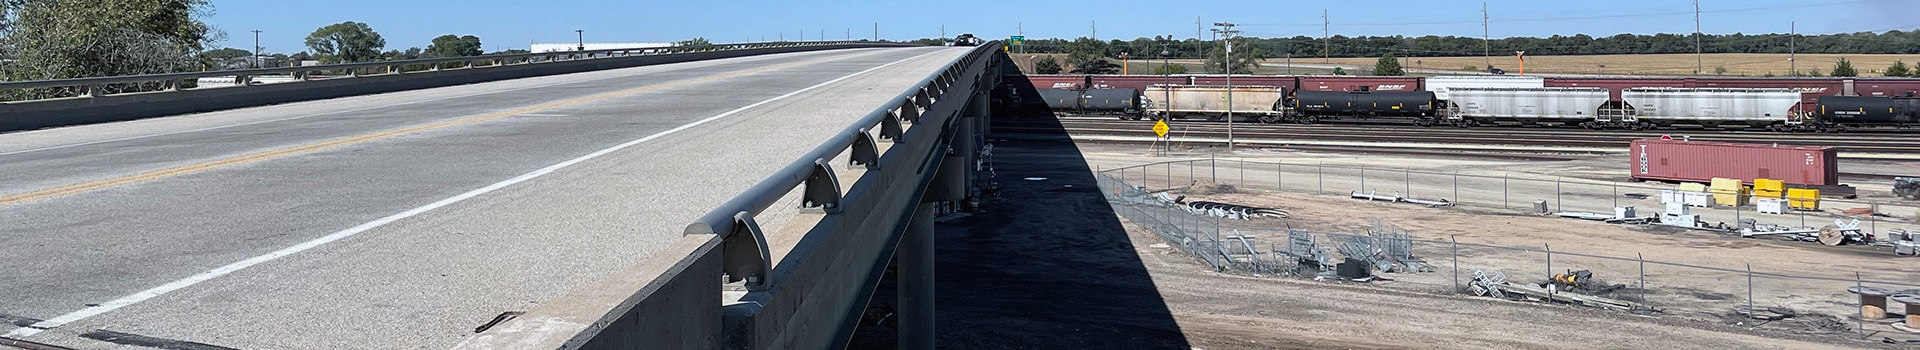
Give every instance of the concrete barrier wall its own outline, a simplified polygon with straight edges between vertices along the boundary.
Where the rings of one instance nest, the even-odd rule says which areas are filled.
[[[721,239],[713,235],[684,236],[650,258],[571,291],[566,295],[546,302],[518,317],[499,324],[459,344],[455,349],[620,349],[643,348],[674,349],[712,349],[721,347],[721,296],[721,253],[716,249]]]
[[[304,101],[467,84],[512,79],[662,64],[769,54],[869,47],[896,47],[901,45],[877,43],[754,49],[591,59],[423,72],[240,87],[121,94],[10,103],[0,103],[0,132],[14,131],[139,119]]]

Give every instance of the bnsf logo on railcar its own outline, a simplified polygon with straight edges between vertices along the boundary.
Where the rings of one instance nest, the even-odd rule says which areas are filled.
[[[1390,84],[1386,85],[1380,85],[1376,86],[1376,90],[1381,90],[1386,91],[1390,90],[1394,91],[1401,90],[1407,90],[1408,86],[1403,84]]]

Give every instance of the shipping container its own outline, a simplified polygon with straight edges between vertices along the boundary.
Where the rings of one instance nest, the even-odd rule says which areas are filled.
[[[1508,76],[1436,76],[1425,79],[1425,90],[1434,92],[1436,98],[1444,100],[1450,99],[1449,90],[1453,88],[1541,88],[1545,87],[1545,79],[1538,77]]]
[[[1603,88],[1482,88],[1456,87],[1451,89],[1451,99],[1448,104],[1453,116],[1480,121],[1554,121],[1567,122],[1592,120],[1597,112],[1609,99],[1609,91]]]
[[[1147,113],[1161,117],[1170,115],[1175,118],[1196,117],[1207,117],[1211,119],[1223,118],[1228,109],[1227,92],[1232,90],[1232,110],[1237,119],[1260,117],[1269,118],[1269,122],[1276,121],[1281,112],[1281,102],[1285,95],[1285,88],[1273,86],[1234,86],[1230,89],[1224,86],[1201,86],[1156,85],[1147,87],[1142,96],[1147,102]]]
[[[1422,79],[1415,77],[1363,77],[1341,76],[1305,76],[1299,78],[1298,91],[1372,91],[1395,92],[1423,91]]]
[[[1731,89],[1709,88],[1630,88],[1622,91],[1623,101],[1633,107],[1639,119],[1659,124],[1685,123],[1711,126],[1724,125],[1737,126],[1743,124],[1749,126],[1762,126],[1788,123],[1800,99],[1800,92],[1790,89]]]
[[[1837,186],[1839,181],[1836,147],[1729,143],[1649,139],[1631,141],[1629,164],[1631,176],[1636,180],[1650,179],[1674,181],[1705,182],[1715,178],[1731,178],[1751,182],[1755,179],[1776,179],[1798,186]]]

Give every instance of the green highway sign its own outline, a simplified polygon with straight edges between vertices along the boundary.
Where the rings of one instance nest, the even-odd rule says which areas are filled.
[[[1011,45],[1024,45],[1024,40],[1025,42],[1024,36],[1011,36],[1009,41]]]

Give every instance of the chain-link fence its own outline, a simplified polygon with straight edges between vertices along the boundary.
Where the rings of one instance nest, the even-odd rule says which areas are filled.
[[[1860,318],[1864,301],[1849,288],[1867,287],[1920,297],[1920,281],[1875,279],[1873,267],[1812,266],[1796,273],[1757,270],[1745,265],[1711,266],[1663,261],[1633,252],[1556,251],[1550,244],[1532,247],[1461,243],[1449,238],[1423,236],[1376,220],[1366,232],[1321,232],[1294,228],[1284,219],[1248,219],[1260,215],[1233,208],[1200,208],[1174,199],[1197,186],[1220,186],[1297,193],[1366,197],[1493,212],[1536,213],[1542,205],[1547,212],[1592,214],[1593,219],[1620,221],[1614,207],[1663,208],[1661,187],[1574,179],[1491,176],[1240,160],[1198,159],[1154,163],[1099,171],[1100,187],[1120,215],[1162,237],[1169,245],[1188,252],[1218,270],[1267,275],[1328,276],[1338,263],[1361,259],[1397,287],[1446,294],[1473,291],[1473,285],[1504,277],[1509,285],[1546,288],[1545,293],[1568,291],[1588,299],[1587,305],[1641,311],[1667,310],[1734,318],[1735,309],[1800,313],[1784,325],[1803,328],[1799,332],[1903,332],[1890,329],[1897,319]],[[1911,216],[1879,214],[1893,208],[1914,209],[1911,204],[1848,200],[1822,200],[1812,209],[1760,215],[1751,204],[1687,206],[1688,215],[1697,215],[1703,229],[1733,228],[1744,221],[1749,230],[1816,227],[1855,233],[1851,240],[1882,238],[1902,230],[1918,232]],[[1573,275],[1577,270],[1588,273],[1575,285],[1549,283],[1555,274]],[[1820,208],[1872,208],[1874,215],[1849,215],[1816,210]],[[1920,314],[1920,304],[1907,311],[1897,304],[1879,307]],[[1825,227],[1837,219],[1850,228]],[[1894,268],[1894,276],[1909,276],[1906,269]],[[1817,241],[1819,232],[1800,234]],[[1887,258],[1896,258],[1888,247]]]

